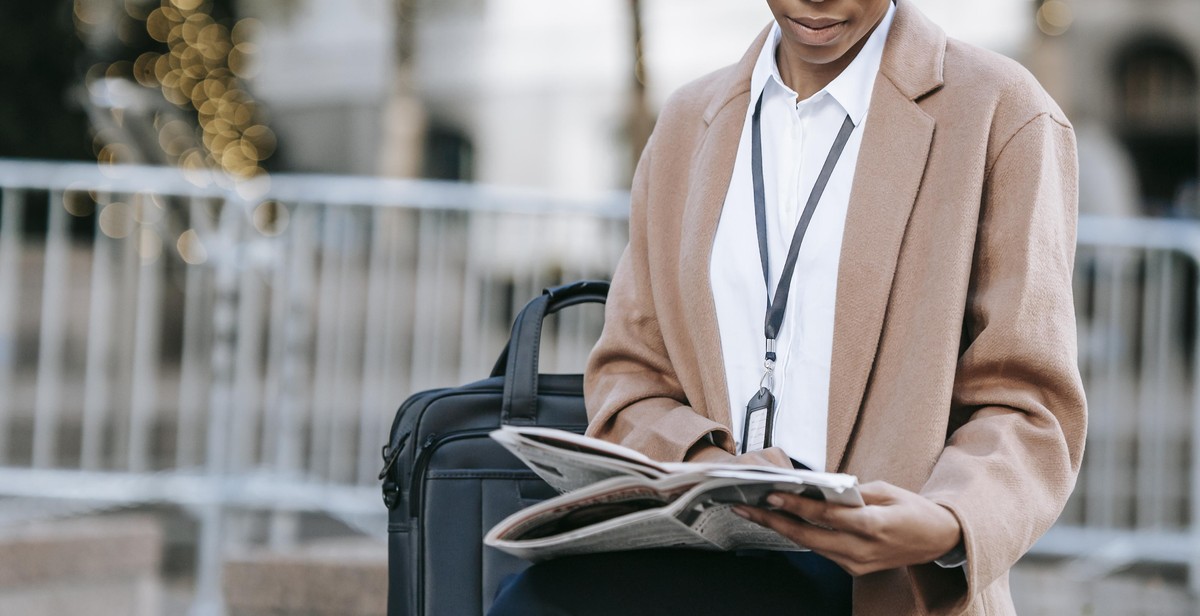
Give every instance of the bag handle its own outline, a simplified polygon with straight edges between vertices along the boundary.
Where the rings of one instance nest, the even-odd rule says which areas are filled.
[[[610,284],[606,281],[585,280],[546,289],[523,308],[514,321],[510,340],[494,365],[491,376],[505,376],[502,400],[501,419],[502,424],[535,424],[537,416],[537,399],[538,365],[543,319],[547,316],[566,308],[585,303],[605,303]]]

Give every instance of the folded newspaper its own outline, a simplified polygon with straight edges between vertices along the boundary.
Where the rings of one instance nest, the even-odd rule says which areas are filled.
[[[517,512],[493,527],[485,537],[485,544],[533,561],[574,554],[650,548],[683,547],[715,550],[751,549],[796,550],[804,549],[771,530],[741,518],[731,510],[737,503],[766,508],[765,498],[772,492],[789,492],[852,506],[863,506],[854,475],[736,464],[684,463],[658,463],[636,451],[601,440],[549,428],[505,426],[490,434],[562,494]]]

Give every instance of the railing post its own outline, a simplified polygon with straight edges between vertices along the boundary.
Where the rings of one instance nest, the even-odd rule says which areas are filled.
[[[210,334],[214,324],[211,311],[213,304],[209,296],[210,286],[215,284],[214,263],[219,263],[221,255],[217,249],[221,243],[220,230],[210,228],[201,222],[204,216],[204,210],[199,198],[192,198],[187,201],[191,233],[183,246],[186,251],[184,313],[176,446],[176,466],[181,469],[196,467],[200,462],[201,423],[212,363]]]
[[[371,220],[370,250],[366,278],[367,290],[366,323],[364,333],[364,343],[361,396],[358,430],[356,483],[365,485],[375,482],[380,462],[378,452],[387,439],[386,427],[381,430],[380,418],[387,406],[383,393],[385,383],[390,376],[384,370],[387,338],[384,334],[389,307],[386,303],[389,288],[393,282],[387,267],[389,253],[397,249],[388,242],[396,218],[395,213],[388,210],[376,209],[369,213]]]
[[[132,241],[137,244],[137,296],[135,313],[129,433],[127,448],[128,471],[143,472],[150,468],[150,440],[158,410],[158,370],[160,326],[162,320],[161,281],[160,275],[163,247],[159,231],[161,218],[167,214],[147,194],[135,194],[130,200],[136,222]]]
[[[208,437],[205,456],[205,472],[215,497],[213,501],[202,506],[197,561],[196,594],[189,616],[222,616],[225,612],[222,590],[225,510],[220,498],[227,469],[228,437],[234,388],[234,356],[237,337],[236,324],[239,262],[244,249],[241,231],[245,227],[243,204],[232,196],[224,202],[219,220],[219,229],[213,252],[215,267],[215,283],[216,299],[213,312],[212,380],[207,431]]]
[[[323,207],[319,219],[321,228],[318,255],[320,264],[319,281],[316,286],[317,308],[315,318],[315,338],[313,386],[309,430],[310,443],[308,469],[314,478],[328,477],[330,453],[332,449],[332,435],[328,428],[337,407],[337,366],[339,299],[342,294],[342,281],[338,275],[340,260],[346,257],[338,251],[341,226],[349,223],[345,220],[346,214],[333,208]]]
[[[263,434],[274,441],[274,467],[282,476],[299,477],[303,475],[302,449],[304,424],[311,408],[310,355],[312,351],[313,301],[316,290],[315,280],[314,241],[317,236],[317,212],[314,206],[297,204],[288,231],[287,253],[279,267],[284,274],[282,287],[274,289],[282,298],[283,311],[276,316],[281,320],[281,352],[276,356],[278,363],[275,434]],[[274,549],[286,548],[294,543],[299,525],[296,513],[277,511],[272,515],[268,532],[268,545]]]
[[[4,188],[2,194],[2,217],[0,221],[0,392],[12,392],[16,368],[17,344],[22,246],[22,231],[25,205],[24,192],[13,188]],[[0,435],[5,435],[0,441],[0,464],[9,463],[7,436],[10,432],[11,405],[14,396],[10,394],[0,395]]]
[[[1191,558],[1188,569],[1188,586],[1193,596],[1200,595],[1200,335],[1193,335],[1193,345],[1192,362],[1193,371],[1190,394],[1192,403],[1191,414],[1191,452],[1190,520]],[[1200,261],[1197,257],[1200,252],[1200,243],[1196,243],[1188,253],[1190,263],[1200,270]],[[1194,284],[1196,314],[1191,315],[1200,323],[1200,284]]]
[[[67,328],[67,291],[70,269],[69,256],[68,215],[63,202],[63,191],[50,191],[48,202],[48,225],[43,276],[43,290],[39,342],[37,382],[33,442],[33,467],[48,468],[57,463],[59,420],[62,404],[63,365]]]
[[[114,275],[114,258],[117,248],[115,241],[97,223],[93,232],[91,296],[89,306],[88,342],[86,356],[81,448],[81,468],[88,470],[98,470],[103,466],[104,429],[109,417],[112,403],[113,357],[113,327],[115,292],[113,287]],[[99,194],[95,208],[99,212],[112,200],[108,194]]]

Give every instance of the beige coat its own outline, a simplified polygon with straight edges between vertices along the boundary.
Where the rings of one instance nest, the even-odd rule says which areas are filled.
[[[847,217],[838,278],[829,404],[827,468],[916,490],[953,511],[963,528],[969,565],[965,570],[922,565],[857,577],[854,586],[855,614],[1013,614],[1007,571],[1057,518],[1075,482],[1084,445],[1086,405],[1076,363],[1076,335],[1071,288],[1077,208],[1077,171],[1073,130],[1061,111],[1023,67],[999,56],[948,38],[907,0],[900,0],[876,81]],[[614,275],[603,334],[590,360],[585,383],[591,434],[633,447],[657,459],[679,460],[708,434],[718,445],[732,451],[727,392],[709,268],[710,254],[747,110],[751,70],[767,35],[764,30],[739,63],[686,85],[667,102],[634,177],[629,244]]]

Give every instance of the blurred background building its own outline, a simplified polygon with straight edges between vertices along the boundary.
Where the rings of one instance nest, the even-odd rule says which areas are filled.
[[[48,0],[0,5],[0,555],[0,613],[223,614],[382,614],[386,581],[385,513],[378,496],[379,452],[395,407],[412,391],[485,377],[517,309],[542,288],[564,280],[608,277],[623,247],[630,175],[664,99],[681,84],[736,60],[771,17],[764,3],[735,0]],[[1196,348],[1200,210],[1200,5],[1192,0],[913,0],[951,35],[1016,58],[1030,68],[1074,120],[1079,138],[1082,212],[1075,290],[1080,329],[1080,360],[1093,411],[1085,469],[1064,518],[1013,574],[1021,614],[1194,614],[1200,589],[1200,470]],[[599,311],[563,315],[548,331],[544,362],[549,370],[579,370],[602,321]]]

